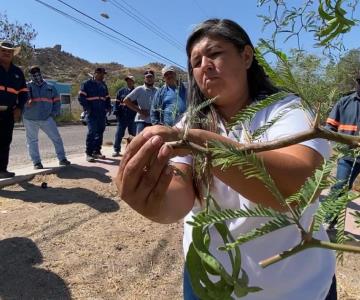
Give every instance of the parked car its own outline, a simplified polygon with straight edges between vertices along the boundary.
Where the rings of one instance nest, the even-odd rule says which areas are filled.
[[[112,103],[112,107],[111,112],[109,112],[106,116],[106,121],[105,121],[107,126],[108,126],[117,122],[117,118],[116,117],[113,113],[114,106]],[[84,125],[86,126],[87,124],[87,112],[83,111],[80,116],[80,122]]]

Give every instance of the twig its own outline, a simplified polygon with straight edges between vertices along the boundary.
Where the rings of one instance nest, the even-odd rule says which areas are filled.
[[[356,253],[360,253],[360,247],[351,245],[342,244],[338,244],[320,240],[312,238],[308,241],[303,241],[298,245],[291,249],[261,261],[258,263],[261,267],[265,268],[273,264],[291,256],[299,252],[309,248],[321,248],[339,251],[344,251]]]

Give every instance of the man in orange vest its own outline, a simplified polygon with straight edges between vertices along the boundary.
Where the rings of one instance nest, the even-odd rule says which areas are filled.
[[[20,47],[16,47],[11,42],[1,41],[0,44],[0,179],[14,177],[15,173],[7,171],[9,156],[10,146],[12,139],[14,124],[14,122],[19,122],[21,117],[22,110],[28,98],[28,92],[24,75],[21,69],[12,63],[14,56],[20,52]]]

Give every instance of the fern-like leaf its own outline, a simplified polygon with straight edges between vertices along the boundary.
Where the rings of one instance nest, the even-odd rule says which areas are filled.
[[[221,211],[211,211],[208,213],[199,213],[198,215],[194,216],[192,221],[188,221],[187,223],[195,227],[204,226],[219,223],[238,218],[247,217],[267,217],[272,218],[283,217],[288,218],[278,212],[270,208],[263,207],[259,205],[252,209],[247,208],[234,210],[230,209],[226,209]]]
[[[237,166],[240,168],[247,179],[256,178],[262,182],[265,186],[274,196],[279,202],[285,205],[285,201],[283,196],[278,189],[270,175],[267,171],[262,160],[254,153],[245,152],[240,150],[233,145],[216,141],[211,141],[209,144],[209,148],[212,154],[212,162],[214,166],[220,166],[224,169],[228,168],[232,166]]]
[[[359,211],[355,211],[350,213],[353,217],[354,215],[355,220],[355,224],[356,223],[358,228],[360,228],[360,213]]]
[[[256,140],[258,139],[272,126],[280,119],[290,111],[296,109],[301,108],[301,105],[297,104],[296,104],[289,106],[289,107],[277,116],[271,120],[269,121],[264,125],[260,127],[256,130],[254,132],[252,135],[252,140]]]
[[[254,239],[260,237],[277,230],[294,224],[294,223],[290,221],[287,217],[283,216],[278,216],[278,217],[266,223],[260,227],[252,230],[246,234],[240,236],[235,242],[226,244],[225,247],[221,247],[218,249],[223,251],[225,250],[227,251],[244,243]]]
[[[314,231],[318,231],[321,225],[327,218],[331,220],[336,216],[340,215],[342,211],[346,208],[347,204],[352,201],[359,197],[359,193],[347,192],[347,187],[342,188],[344,189],[338,190],[333,190],[328,196],[324,198],[314,216]]]
[[[330,176],[331,173],[334,167],[337,156],[336,156],[323,163],[322,167],[318,169],[314,172],[313,176],[309,177],[299,191],[286,199],[287,204],[292,204],[296,203],[298,207],[298,211],[300,211],[300,214],[304,212],[309,205],[315,201],[321,191],[322,190],[334,184],[334,180]]]
[[[287,92],[282,91],[277,93],[276,93],[260,101],[255,102],[242,110],[234,116],[227,126],[229,128],[250,120],[255,116],[255,114],[263,109],[276,102],[283,99],[290,94]]]

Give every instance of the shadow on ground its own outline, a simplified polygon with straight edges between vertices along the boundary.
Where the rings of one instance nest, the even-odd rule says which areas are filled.
[[[21,237],[14,237],[5,239],[0,241],[0,299],[6,300],[15,299],[71,299],[70,291],[63,279],[56,274],[50,271],[36,267],[34,265],[42,263],[43,259],[42,255],[39,249],[33,241],[27,238]]]
[[[110,176],[109,176],[105,174],[109,171],[106,169],[95,165],[93,166],[84,166],[76,164],[72,164],[71,166],[68,166],[56,172],[56,173],[59,178],[68,179],[88,179],[92,178],[104,183],[110,183],[112,180]]]
[[[110,198],[105,197],[101,197],[95,192],[91,190],[91,186],[84,188],[67,188],[46,186],[46,188],[42,188],[40,182],[38,186],[29,182],[22,182],[18,184],[22,187],[23,191],[4,190],[0,190],[0,196],[13,199],[18,199],[27,202],[37,203],[41,202],[46,203],[51,203],[61,205],[76,203],[82,203],[100,212],[114,212],[119,210],[119,204]]]

